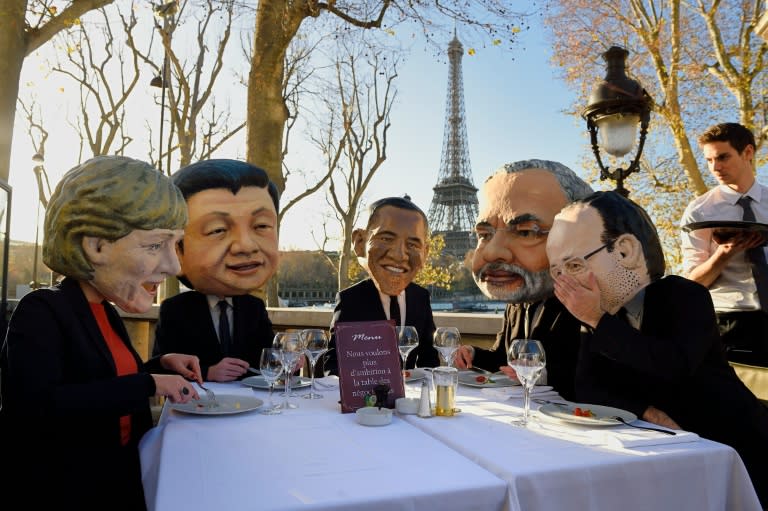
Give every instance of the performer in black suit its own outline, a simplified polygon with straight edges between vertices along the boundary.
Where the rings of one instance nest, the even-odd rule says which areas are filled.
[[[476,366],[491,371],[501,370],[511,376],[515,375],[507,362],[507,351],[512,340],[518,338],[533,338],[543,342],[547,355],[546,381],[566,399],[572,398],[580,325],[553,296],[553,287],[545,251],[546,237],[555,214],[569,201],[588,195],[592,189],[569,168],[557,162],[545,160],[524,160],[505,165],[488,178],[483,186],[480,211],[475,230],[477,245],[472,257],[472,270],[475,281],[482,292],[491,299],[507,302],[503,326],[490,350],[468,345],[461,345],[456,357],[456,366],[462,368]]]
[[[118,156],[96,157],[67,172],[53,193],[46,212],[43,257],[46,266],[67,277],[54,287],[36,290],[22,297],[13,314],[0,358],[0,422],[2,429],[0,450],[5,472],[0,507],[33,509],[124,510],[145,510],[137,442],[152,425],[149,397],[165,396],[175,402],[187,402],[199,395],[187,379],[203,382],[196,356],[169,354],[142,362],[113,304],[128,312],[146,312],[151,306],[161,281],[180,270],[175,248],[187,218],[183,197],[169,179],[146,163]]]
[[[181,293],[162,302],[155,332],[154,353],[177,352],[193,353],[199,357],[202,375],[208,375],[210,367],[219,363],[227,356],[247,362],[250,366],[258,368],[262,348],[271,347],[274,334],[264,303],[261,299],[251,295],[240,295],[229,298],[233,315],[232,342],[229,353],[225,355],[221,346],[215,326],[211,318],[211,310],[218,303],[219,297],[205,295],[196,291],[190,291]]]
[[[353,233],[354,251],[361,263],[371,277],[338,293],[331,329],[339,322],[395,319],[400,326],[414,326],[419,334],[419,345],[409,354],[405,368],[439,366],[438,352],[433,346],[433,335],[435,328],[429,293],[426,289],[412,282],[426,260],[428,227],[426,215],[407,197],[390,197],[381,199],[371,204],[368,209],[368,222],[365,229],[356,229]],[[329,352],[325,356],[324,369],[336,375],[338,369],[335,346],[335,337],[332,333]],[[401,318],[392,317],[393,312]]]
[[[277,215],[279,208],[277,189],[262,169],[241,161],[216,159],[201,161],[181,169],[172,178],[188,203],[189,221],[178,249],[181,266],[180,280],[192,290],[162,301],[156,332],[153,353],[180,352],[194,354],[201,358],[204,379],[212,381],[231,381],[245,376],[249,366],[258,367],[261,350],[272,345],[274,334],[263,300],[250,294],[264,285],[277,269],[279,255],[278,248]]]
[[[567,207],[556,216],[546,245],[555,284],[555,294],[588,329],[582,340],[577,371],[576,391],[579,401],[613,406],[628,410],[647,421],[674,428],[682,428],[735,448],[742,458],[763,505],[768,505],[768,409],[743,384],[729,365],[722,350],[714,307],[709,293],[704,286],[677,276],[664,276],[665,264],[660,242],[652,222],[642,208],[615,192],[598,192]]]
[[[555,388],[564,399],[574,398],[575,364],[578,357],[578,341],[581,325],[554,296],[532,303],[511,303],[506,306],[502,330],[497,335],[495,343],[490,349],[474,348],[473,366],[493,370],[507,366],[507,352],[512,340],[520,338],[529,338],[539,340],[545,346],[547,383]],[[527,315],[529,319],[530,330],[528,334],[524,332]]]
[[[435,326],[432,313],[429,292],[421,286],[411,283],[405,289],[406,312],[405,316],[407,324],[416,328],[419,338],[419,344],[409,355],[406,362],[406,368],[423,367],[434,367],[439,365],[439,360],[432,342]],[[373,280],[369,278],[341,291],[337,296],[333,319],[331,325],[331,331],[336,323],[348,321],[370,321],[390,319],[383,306],[379,292]],[[336,355],[334,350],[327,355],[325,369],[336,374]],[[335,347],[335,336],[332,342]]]

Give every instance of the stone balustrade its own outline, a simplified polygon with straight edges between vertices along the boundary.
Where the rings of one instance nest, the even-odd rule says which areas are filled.
[[[490,347],[495,340],[495,335],[501,328],[504,315],[496,313],[450,313],[434,312],[436,326],[456,326],[462,334],[462,342],[483,347]],[[275,331],[308,328],[328,328],[332,317],[332,309],[300,308],[269,308],[268,312]],[[143,314],[121,313],[135,347],[142,357],[146,359],[152,351],[152,344],[154,336],[154,326],[157,320],[159,306],[154,306],[151,310]]]

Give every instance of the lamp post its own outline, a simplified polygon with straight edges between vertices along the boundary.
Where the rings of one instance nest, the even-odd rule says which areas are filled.
[[[582,117],[587,121],[593,151],[600,169],[600,180],[608,178],[616,181],[616,191],[626,197],[630,194],[623,186],[624,179],[639,169],[639,163],[647,133],[652,105],[652,100],[641,84],[626,75],[626,59],[629,53],[626,49],[617,46],[613,46],[601,55],[606,63],[606,77],[596,85],[589,99],[589,103],[582,113]],[[639,142],[635,156],[627,167],[610,170],[604,166],[600,153],[600,149],[616,157],[622,157],[631,151],[635,145],[638,123],[640,127]]]
[[[32,290],[38,289],[41,285],[38,281],[38,264],[40,220],[40,213],[41,205],[47,206],[47,199],[44,192],[43,185],[43,175],[47,179],[44,168],[44,157],[42,153],[38,152],[33,155],[32,160],[36,164],[33,168],[36,177],[38,188],[38,196],[35,229],[35,241],[33,259],[33,270],[32,279],[30,286]]]
[[[162,172],[162,162],[164,138],[163,134],[166,90],[170,84],[170,75],[168,53],[164,46],[164,55],[162,67],[160,74],[154,76],[150,82],[150,86],[161,88],[161,108],[157,168]],[[168,33],[178,8],[178,0],[170,0],[156,6],[154,12],[155,16],[163,21],[162,31]],[[170,174],[170,152],[171,142],[169,136],[166,173]]]

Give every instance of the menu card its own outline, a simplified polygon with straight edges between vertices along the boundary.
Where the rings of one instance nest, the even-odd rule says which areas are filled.
[[[341,406],[342,413],[349,413],[363,407],[375,397],[374,387],[381,384],[388,385],[390,389],[387,400],[382,406],[388,408],[394,408],[395,398],[404,397],[404,387],[399,349],[394,324],[391,320],[381,320],[379,321],[349,322],[340,322],[335,325],[335,335],[340,386]]]

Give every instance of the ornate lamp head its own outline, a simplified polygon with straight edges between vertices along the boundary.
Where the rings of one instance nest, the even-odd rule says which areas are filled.
[[[582,113],[582,117],[587,121],[593,151],[600,169],[600,180],[608,178],[616,181],[616,191],[627,197],[629,192],[623,187],[623,179],[639,169],[639,161],[646,138],[652,105],[652,99],[639,82],[626,76],[626,59],[629,52],[622,47],[613,46],[601,55],[606,63],[606,77],[596,85],[590,97],[589,103]],[[640,127],[640,136],[636,154],[626,169],[620,168],[611,171],[604,166],[600,154],[600,149],[614,156],[621,157],[630,152],[635,144],[638,123]]]

